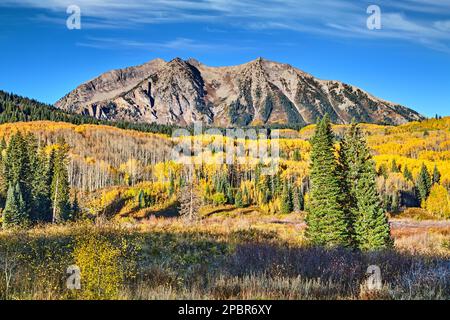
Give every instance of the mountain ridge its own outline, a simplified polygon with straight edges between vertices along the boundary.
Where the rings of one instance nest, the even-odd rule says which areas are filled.
[[[55,107],[71,112],[106,120],[164,124],[185,126],[197,121],[216,126],[233,126],[283,124],[312,124],[326,113],[330,115],[332,122],[345,124],[353,121],[396,125],[424,119],[420,114],[409,108],[379,98],[357,87],[335,80],[322,80],[288,64],[271,61],[261,58],[236,66],[210,67],[192,58],[187,60],[176,58],[168,62],[161,59],[155,59],[137,66],[112,70],[82,84],[55,103]]]

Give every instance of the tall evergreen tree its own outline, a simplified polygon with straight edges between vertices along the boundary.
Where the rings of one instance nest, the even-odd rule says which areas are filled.
[[[335,246],[351,246],[351,236],[349,233],[349,223],[348,218],[343,208],[342,186],[335,154],[334,142],[334,138],[331,127],[329,115],[326,115],[318,124],[314,135],[311,141],[311,186],[309,211],[306,218],[307,227],[306,232],[306,236],[312,244],[318,245]]]
[[[350,207],[351,219],[353,226],[352,230],[354,233],[354,244],[359,248],[363,250],[375,250],[389,247],[393,244],[390,235],[390,229],[386,214],[382,206],[379,195],[377,191],[376,180],[377,175],[375,165],[363,134],[357,125],[353,124],[351,128],[347,133],[344,139],[346,146],[341,147],[341,163],[343,157],[348,165],[349,169],[347,177],[347,184],[351,200]],[[397,163],[393,163],[392,167],[398,169]]]
[[[175,191],[175,179],[174,174],[170,173],[169,187],[168,190],[169,196],[170,196],[174,195]]]
[[[141,189],[138,194],[138,201],[139,209],[142,209],[146,207],[145,195],[143,190]]]
[[[72,207],[71,209],[72,213],[72,217],[73,221],[76,221],[80,219],[81,217],[81,209],[79,204],[78,197],[77,193],[75,193],[74,198],[72,203]]]
[[[226,193],[227,203],[229,204],[233,204],[234,202],[234,198],[232,189],[230,184],[228,182],[227,184]]]
[[[70,195],[70,190],[68,178],[67,162],[68,152],[68,146],[63,139],[59,139],[55,153],[53,173],[52,181],[51,194],[53,213],[52,222],[61,222],[71,220],[71,207],[69,193]]]
[[[407,166],[405,166],[403,173],[403,175],[405,179],[405,180],[409,181],[413,181],[413,177],[411,172]]]
[[[6,202],[5,207],[3,213],[3,228],[20,227],[25,227],[29,226],[31,222],[27,213],[26,208],[26,204],[20,187],[20,183],[17,182],[15,186],[11,185],[8,189]]]
[[[300,212],[304,210],[304,197],[303,192],[301,187],[300,186],[294,188],[293,197],[294,212]]]
[[[299,149],[295,149],[293,155],[293,160],[296,161],[301,161],[301,154]]]
[[[419,197],[420,201],[426,201],[427,198],[430,192],[432,184],[432,179],[428,170],[424,163],[422,165],[421,170],[417,179],[416,185],[417,191],[418,189]]]
[[[391,172],[394,173],[398,173],[400,172],[399,167],[395,159],[393,159],[391,165]]]
[[[293,210],[293,200],[291,190],[286,180],[283,187],[283,191],[281,197],[281,213],[286,214],[291,213]]]
[[[244,206],[243,198],[242,193],[240,190],[238,190],[235,197],[235,206],[238,208],[243,208]]]
[[[24,214],[31,216],[32,198],[32,189],[33,171],[30,162],[30,148],[28,142],[20,132],[12,135],[6,150],[4,171],[4,175],[7,185],[11,185],[14,187],[18,184],[21,191],[22,197],[25,203]],[[31,150],[35,151],[32,147]]]
[[[39,153],[34,161],[34,173],[32,185],[32,196],[33,200],[32,211],[32,220],[35,222],[52,222],[52,207],[50,190],[49,186],[51,186],[52,178],[52,174],[49,161],[45,152],[41,151]]]
[[[355,166],[358,156],[358,146],[355,140],[357,132],[357,126],[353,120],[349,130],[343,137],[339,145],[338,158],[338,175],[339,175],[342,193],[342,206],[348,220],[349,226],[349,233],[353,241],[354,234],[353,227],[355,216],[352,211],[357,206],[357,202],[354,190],[353,189],[353,184],[358,175],[357,165]]]
[[[441,179],[441,174],[438,169],[436,164],[433,171],[433,175],[432,182],[434,184],[439,184],[439,183]]]

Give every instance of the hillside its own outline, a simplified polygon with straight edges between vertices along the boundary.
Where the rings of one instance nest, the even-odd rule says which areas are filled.
[[[100,124],[113,126],[125,129],[131,129],[144,132],[163,133],[170,134],[173,128],[169,126],[154,124],[141,124],[131,123],[124,121],[106,121],[93,118],[93,117],[70,113],[58,109],[51,105],[45,104],[38,101],[0,90],[0,123],[9,123],[31,121],[40,121],[44,120],[55,121],[60,121],[75,124]]]
[[[32,132],[44,143],[51,144],[56,142],[59,137],[64,137],[70,146],[69,178],[71,186],[81,191],[95,191],[118,186],[134,187],[142,183],[160,183],[167,186],[171,176],[175,175],[180,179],[188,174],[182,166],[170,161],[173,142],[168,136],[120,129],[108,126],[92,125],[76,125],[59,122],[28,122],[0,125],[0,135],[7,139],[14,131]],[[392,197],[397,199],[399,207],[415,207],[421,205],[415,199],[415,181],[423,163],[431,173],[436,165],[441,175],[440,184],[450,190],[450,134],[448,130],[450,117],[438,120],[429,120],[419,123],[410,123],[396,127],[365,124],[361,126],[368,135],[368,140],[376,161],[379,174],[378,183],[381,194],[392,201]],[[299,131],[291,130],[283,130],[279,141],[281,151],[280,178],[294,181],[301,184],[305,183],[309,173],[308,163],[310,148],[308,140],[315,126],[309,126]],[[207,170],[204,188],[211,183],[214,176],[226,172],[226,168],[214,165],[204,166],[202,170]],[[242,183],[253,189],[254,182],[246,181],[245,177],[252,178],[255,172],[253,166],[244,166],[239,169],[244,177]],[[334,125],[334,131],[338,134],[349,127],[344,125]],[[406,179],[404,175],[405,167],[412,173],[412,181]],[[197,137],[205,145],[211,142],[211,137]],[[265,206],[265,210],[276,211],[276,207]],[[393,170],[393,162],[397,168]]]
[[[185,61],[177,58],[169,62],[157,59],[139,66],[107,72],[94,79],[83,84],[56,102],[56,107],[69,112],[91,116],[100,119],[141,123],[153,123],[186,126],[198,121],[219,127],[276,124],[302,125],[314,123],[327,112],[334,123],[350,123],[352,119],[361,122],[396,125],[411,121],[424,119],[417,112],[400,105],[382,100],[356,87],[337,81],[321,80],[289,65],[265,60],[261,58],[242,65],[229,67],[209,67],[193,59]]]

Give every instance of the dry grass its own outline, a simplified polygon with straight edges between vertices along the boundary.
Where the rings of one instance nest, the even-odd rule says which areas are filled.
[[[329,250],[307,247],[303,237],[304,224],[302,214],[281,215],[265,215],[253,208],[205,214],[206,218],[196,222],[173,218],[152,218],[138,224],[93,226],[79,225],[42,227],[18,235],[0,231],[0,257],[4,257],[6,242],[23,258],[15,269],[11,288],[6,296],[5,292],[4,279],[0,277],[0,295],[9,299],[65,299],[83,296],[75,296],[65,288],[65,267],[73,263],[73,242],[79,232],[100,232],[110,238],[112,242],[125,237],[139,242],[139,250],[136,260],[138,266],[135,275],[118,284],[120,289],[115,297],[119,299],[450,299],[450,231],[448,222],[433,222],[409,220],[393,220],[393,227],[396,249],[384,252],[364,253],[340,249]],[[382,271],[383,289],[376,292],[368,291],[365,284],[368,265],[378,265]]]

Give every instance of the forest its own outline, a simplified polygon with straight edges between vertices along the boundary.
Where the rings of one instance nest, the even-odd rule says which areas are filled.
[[[333,125],[326,115],[318,124],[299,128],[280,128],[277,142],[281,150],[278,171],[271,175],[264,174],[262,163],[246,153],[243,161],[227,164],[199,163],[188,165],[177,162],[172,153],[178,138],[171,138],[170,131],[105,123],[56,112],[30,100],[23,101],[11,94],[2,94],[0,136],[0,207],[1,217],[0,266],[6,268],[5,278],[0,278],[0,294],[3,298],[60,299],[208,298],[226,299],[231,298],[319,299],[323,298],[362,299],[396,299],[419,298],[448,299],[449,285],[445,266],[450,256],[449,220],[450,216],[450,118],[436,118],[395,127],[367,124]],[[385,275],[383,289],[370,293],[360,286],[368,263],[380,265]],[[64,281],[65,267],[76,264],[82,271],[82,289],[76,291],[66,290]],[[222,156],[207,147],[218,137],[205,134],[184,137],[204,146],[203,153],[191,157],[213,158]],[[232,144],[249,149],[256,141],[236,138]],[[405,285],[412,276],[417,284],[413,289]],[[424,273],[414,273],[418,267],[425,269]],[[317,268],[318,263],[326,269],[320,273]],[[20,111],[15,110],[16,102],[21,104]],[[20,274],[29,275],[26,281]]]
[[[31,164],[24,164],[42,174],[53,169],[36,167],[35,162],[48,167],[63,142],[65,155],[64,160],[71,204],[76,198],[81,200],[80,214],[89,216],[101,213],[111,216],[146,217],[156,211],[176,205],[176,195],[189,180],[193,169],[198,180],[196,192],[204,205],[248,207],[255,206],[269,214],[303,211],[309,200],[311,183],[309,166],[311,149],[310,140],[313,126],[296,131],[284,129],[279,140],[281,156],[278,173],[272,176],[261,175],[261,168],[250,161],[246,164],[224,165],[198,165],[192,169],[175,162],[171,157],[173,142],[170,137],[162,134],[151,134],[99,125],[76,125],[60,122],[26,122],[0,125],[0,134],[3,138],[2,147],[2,166],[6,169],[9,159],[19,156],[20,148],[32,153],[25,156]],[[425,216],[446,218],[449,214],[448,197],[444,197],[450,188],[449,152],[450,144],[450,135],[447,129],[448,117],[440,120],[428,120],[416,126],[388,127],[369,125],[360,125],[360,129],[365,133],[376,167],[376,187],[384,210],[392,214],[397,214],[411,208],[422,208]],[[4,207],[10,183],[14,189],[17,182],[3,169],[2,177],[1,202]],[[343,138],[343,126],[334,126],[334,141],[337,149]],[[157,197],[160,201],[150,201],[151,205],[138,205],[140,193],[153,198]],[[31,186],[33,172],[19,175]],[[194,137],[206,145],[212,137]],[[25,194],[33,191],[22,182],[20,188],[25,188]],[[10,145],[17,140],[24,145],[17,148]],[[51,177],[43,177],[50,182]],[[110,212],[112,207],[118,212]]]

